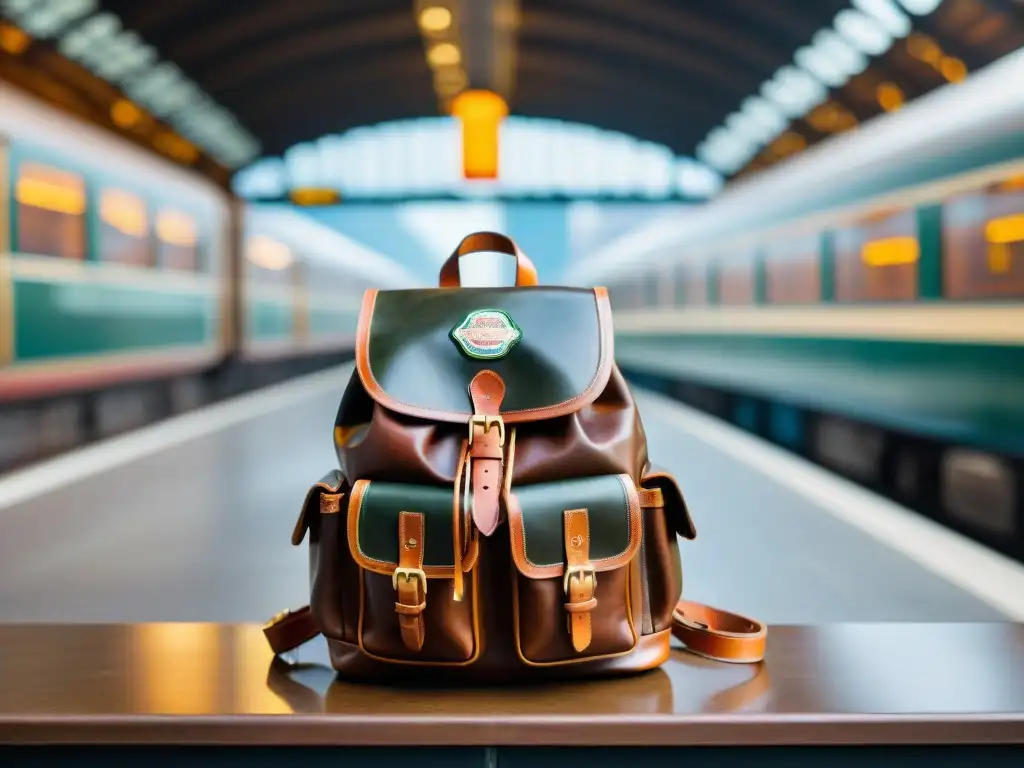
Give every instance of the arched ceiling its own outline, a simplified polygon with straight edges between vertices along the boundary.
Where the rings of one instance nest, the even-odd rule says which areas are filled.
[[[509,107],[513,114],[585,123],[666,145],[678,155],[693,156],[702,142],[767,81],[795,60],[793,55],[853,4],[860,9],[898,3],[903,7],[929,5],[929,0],[517,0],[461,0],[462,8],[497,7],[505,2],[518,5]],[[135,34],[227,111],[258,141],[261,155],[278,155],[298,143],[359,126],[439,114],[439,99],[417,17],[417,0],[98,0],[98,10],[115,13],[127,34]],[[831,90],[827,103],[794,121],[755,157],[742,159],[748,171],[797,151],[833,132],[849,129],[885,109],[880,88],[894,86],[901,102],[954,79],[937,58],[928,63],[914,51],[909,37],[871,58],[868,68]],[[1024,3],[1020,0],[943,0],[935,13],[913,18],[913,28],[927,35],[940,57],[969,72],[1024,44]],[[53,0],[3,0],[11,6],[60,6]],[[483,39],[473,31],[462,38],[466,49]],[[97,0],[72,0],[67,5],[96,8]]]
[[[679,154],[692,154],[700,139],[751,93],[850,0],[586,0],[521,0],[512,113],[528,116],[555,117],[620,131],[669,146]],[[355,126],[438,113],[438,102],[412,0],[256,0],[140,2],[136,0],[103,0],[102,4],[185,73],[262,141],[264,154],[278,154],[298,142]]]

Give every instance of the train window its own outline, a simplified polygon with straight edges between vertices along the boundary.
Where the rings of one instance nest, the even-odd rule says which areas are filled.
[[[659,278],[657,274],[651,274],[643,278],[641,285],[642,294],[640,304],[644,308],[657,308],[660,304],[660,297]]]
[[[955,198],[946,203],[943,212],[944,280],[946,297],[957,299],[1024,297],[1024,179],[1005,182],[981,193]]]
[[[720,304],[736,305],[745,304],[754,304],[756,296],[755,281],[755,261],[753,253],[747,253],[742,256],[731,256],[719,261],[717,278],[718,282],[718,298]]]
[[[158,262],[162,267],[173,270],[198,271],[200,267],[199,260],[199,247],[198,232],[195,220],[191,216],[172,210],[166,209],[159,212],[156,219],[157,253]]]
[[[152,249],[149,237],[149,220],[145,202],[138,196],[118,189],[105,189],[101,194],[99,202],[99,258],[104,261],[143,267],[153,266]]]
[[[678,271],[681,284],[682,304],[692,306],[702,306],[708,304],[707,267],[705,263],[679,265]]]
[[[272,284],[287,285],[293,283],[294,277],[292,268],[295,261],[294,255],[288,246],[270,237],[262,235],[255,235],[248,239],[246,247],[246,257],[252,277],[259,282]]]
[[[835,234],[835,294],[837,300],[845,302],[878,300],[891,301],[916,300],[918,293],[918,263],[920,256],[916,216],[913,210],[879,215],[859,225],[839,230]]]
[[[86,219],[87,194],[84,179],[77,174],[34,162],[26,162],[19,165],[15,191],[18,250],[24,253],[84,260],[87,252]]]
[[[801,303],[814,303],[821,300],[820,245],[820,238],[817,234],[770,243],[765,250],[766,299],[768,303],[796,304]]]

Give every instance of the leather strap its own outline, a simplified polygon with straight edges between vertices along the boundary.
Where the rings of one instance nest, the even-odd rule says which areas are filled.
[[[672,631],[674,636],[682,642],[690,652],[713,660],[732,663],[755,663],[763,660],[766,648],[767,627],[760,622],[699,603],[682,600],[677,603],[672,619]]]
[[[425,639],[425,622],[422,614],[426,607],[427,591],[427,581],[422,569],[424,560],[425,536],[424,514],[420,513],[401,511],[399,515],[399,562],[393,578],[397,596],[395,607],[403,642],[409,649],[417,652],[421,650]]]
[[[320,630],[311,612],[310,606],[306,605],[296,611],[284,611],[273,618],[263,628],[263,632],[275,656],[282,654],[294,649],[319,636]]]
[[[596,594],[596,575],[589,558],[590,538],[588,513],[586,509],[564,510],[564,542],[566,554],[566,570],[564,580],[564,589],[566,596],[565,607],[569,614],[568,625],[574,649],[578,652],[582,652],[590,645],[592,638],[591,612],[597,605]]]
[[[513,256],[516,261],[516,286],[538,286],[538,273],[533,263],[519,248],[511,238],[497,233],[484,231],[470,234],[463,239],[442,266],[439,276],[439,287],[461,287],[459,267],[459,258],[469,254],[483,252],[495,252]]]
[[[471,504],[471,514],[477,529],[485,536],[493,535],[500,521],[500,498],[502,487],[502,472],[504,460],[504,427],[499,414],[506,387],[500,376],[493,371],[483,370],[472,379],[469,390],[474,410],[474,416],[470,423],[469,470],[472,491]]]
[[[730,663],[754,663],[762,661],[765,655],[767,628],[760,622],[695,602],[679,601],[673,615],[672,632],[692,653],[714,660]],[[274,655],[285,653],[314,638],[320,633],[307,605],[298,611],[281,614],[263,629]]]

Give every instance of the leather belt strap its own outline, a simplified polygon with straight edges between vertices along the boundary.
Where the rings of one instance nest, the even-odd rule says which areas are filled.
[[[592,638],[591,612],[596,606],[596,575],[589,557],[590,534],[587,509],[574,509],[564,511],[564,539],[566,555],[566,568],[564,580],[564,589],[567,600],[565,607],[569,614],[569,629],[574,648],[578,652],[582,652],[590,645]]]
[[[425,628],[422,613],[426,606],[427,580],[423,569],[425,541],[424,514],[401,511],[399,517],[399,555],[398,566],[393,575],[393,583],[398,599],[395,606],[403,642],[411,651],[421,651],[425,637]]]
[[[469,390],[475,412],[469,424],[469,461],[472,492],[471,506],[473,520],[478,530],[487,537],[493,534],[500,522],[500,507],[499,502],[502,486],[502,473],[505,436],[504,425],[500,416],[500,407],[507,388],[498,373],[484,369],[472,379]]]

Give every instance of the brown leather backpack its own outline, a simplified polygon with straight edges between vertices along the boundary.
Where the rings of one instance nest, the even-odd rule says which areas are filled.
[[[471,679],[578,676],[651,669],[667,661],[673,633],[693,652],[721,661],[756,662],[763,658],[766,630],[759,622],[679,599],[682,587],[677,535],[692,540],[696,534],[683,496],[673,476],[650,468],[645,434],[634,398],[613,359],[612,313],[606,290],[538,286],[536,269],[508,237],[486,232],[467,236],[440,270],[440,289],[367,291],[357,327],[356,367],[337,412],[334,440],[340,465],[309,490],[293,533],[293,545],[310,536],[311,606],[275,617],[264,631],[275,653],[285,652],[321,633],[326,637],[333,667],[347,677],[377,679],[439,670],[446,680],[463,671]],[[516,287],[460,288],[459,257],[479,251],[503,252],[517,259]]]

